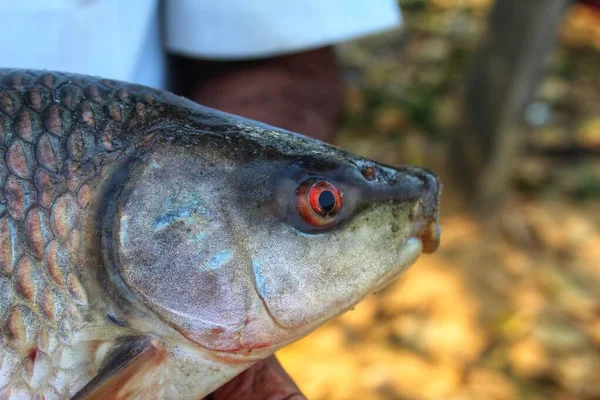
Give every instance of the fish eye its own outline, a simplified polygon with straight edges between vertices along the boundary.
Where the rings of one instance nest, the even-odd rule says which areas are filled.
[[[327,181],[318,179],[310,179],[300,184],[296,192],[296,201],[297,211],[304,221],[313,226],[318,227],[327,227],[333,225],[336,221],[336,217],[342,209],[342,201],[343,193],[333,184]]]

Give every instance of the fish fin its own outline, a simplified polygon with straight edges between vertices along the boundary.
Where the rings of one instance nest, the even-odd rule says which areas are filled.
[[[148,389],[147,384],[157,367],[165,361],[167,353],[157,340],[147,336],[129,337],[120,339],[120,343],[108,354],[97,374],[91,381],[73,396],[71,400],[113,400],[135,398],[139,395],[141,390]]]

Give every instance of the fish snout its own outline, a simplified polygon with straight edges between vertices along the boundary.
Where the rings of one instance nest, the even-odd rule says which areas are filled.
[[[437,177],[432,173],[424,169],[419,171],[418,175],[423,184],[422,193],[415,206],[412,213],[412,227],[411,236],[420,239],[425,253],[432,253],[436,251],[440,245],[441,229],[439,221],[439,208],[441,189],[441,185]]]

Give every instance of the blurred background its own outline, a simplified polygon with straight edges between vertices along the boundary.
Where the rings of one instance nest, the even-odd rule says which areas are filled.
[[[402,33],[393,32],[339,46],[346,84],[344,118],[337,144],[365,156],[391,164],[406,163],[428,166],[441,176],[444,187],[442,206],[443,243],[437,254],[424,256],[397,282],[314,333],[277,353],[282,363],[310,399],[600,399],[600,123],[600,10],[593,1],[577,3],[557,14],[550,8],[512,19],[509,9],[494,11],[493,0],[400,0],[405,23]],[[481,79],[491,69],[496,81]],[[509,7],[528,2],[503,1]],[[550,57],[543,61],[544,45]]]

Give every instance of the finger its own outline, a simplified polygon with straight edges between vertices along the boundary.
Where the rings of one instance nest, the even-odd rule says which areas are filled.
[[[265,360],[261,361],[254,365],[214,392],[210,398],[216,400],[229,400],[233,399],[240,400],[307,400],[296,385],[283,369],[275,357],[271,356]]]

